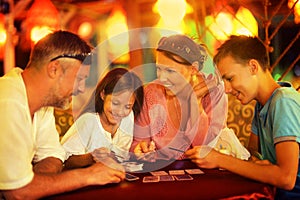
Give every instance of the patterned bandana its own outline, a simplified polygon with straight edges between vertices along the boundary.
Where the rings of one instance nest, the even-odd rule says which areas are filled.
[[[174,54],[179,56],[187,61],[191,64],[196,61],[198,61],[200,66],[202,66],[203,62],[206,60],[207,54],[205,47],[196,43],[190,38],[184,35],[177,34],[179,35],[174,35],[167,37],[162,37],[159,42],[158,45],[157,50],[160,51],[166,51]]]

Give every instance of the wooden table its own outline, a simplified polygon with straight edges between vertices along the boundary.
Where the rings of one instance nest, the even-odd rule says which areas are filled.
[[[198,168],[195,164],[188,160],[183,160],[179,161],[168,162],[164,161],[159,161],[155,163],[144,163],[144,167],[142,173],[133,173],[141,178],[140,179],[132,182],[124,181],[118,184],[110,184],[103,186],[92,186],[83,188],[78,190],[49,197],[44,199],[51,200],[97,199],[106,200],[127,199],[132,200],[136,199],[143,200],[152,199],[150,200],[161,199],[243,199],[274,199],[275,190],[272,186],[245,178],[225,170],[213,169],[200,169],[205,172],[202,174],[191,175],[194,180],[186,181],[171,181],[151,183],[143,183],[142,181],[143,177],[151,175],[148,171],[157,170],[163,170],[167,172],[170,170],[179,169],[185,169]]]

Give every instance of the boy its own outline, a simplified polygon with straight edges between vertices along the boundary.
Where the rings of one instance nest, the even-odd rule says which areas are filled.
[[[186,155],[196,163],[199,167],[208,168],[220,167],[251,179],[271,184],[277,187],[276,199],[299,199],[300,195],[299,153],[300,131],[300,94],[288,83],[281,82],[276,82],[268,69],[269,66],[266,51],[264,45],[256,38],[244,36],[232,36],[229,40],[222,44],[213,60],[217,66],[224,81],[226,93],[230,93],[240,100],[242,104],[246,104],[253,100],[257,101],[255,112],[252,124],[252,131],[249,143],[249,149],[252,155],[261,155],[262,160],[256,159],[252,156],[251,162],[238,159],[212,150],[203,154],[203,148],[199,146],[186,152]]]

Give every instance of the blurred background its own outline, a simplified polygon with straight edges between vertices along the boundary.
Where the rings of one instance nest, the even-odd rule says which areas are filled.
[[[107,55],[101,54],[102,66],[109,65],[124,65],[132,68],[139,65],[153,62],[153,51],[147,52],[148,48],[138,49],[148,43],[148,47],[155,47],[158,39],[162,36],[168,34],[167,30],[186,34],[207,45],[210,55],[213,56],[217,47],[231,35],[257,35],[264,43],[270,54],[270,60],[271,70],[276,80],[289,80],[294,82],[297,89],[300,84],[294,79],[300,75],[299,54],[300,0],[167,0],[45,0],[0,0],[1,4],[0,25],[0,51],[1,75],[14,66],[25,67],[27,62],[31,46],[39,39],[49,32],[58,29],[68,30],[78,34],[95,46],[113,37],[116,37],[106,44]],[[126,33],[130,30],[147,27],[158,28],[162,30],[142,29],[131,34]],[[143,77],[148,81],[153,79],[153,74],[148,71]],[[94,74],[96,78],[104,70],[100,68]],[[121,34],[118,39],[117,34]]]
[[[275,80],[290,81],[298,91],[300,87],[300,44],[299,40],[300,30],[300,0],[126,0],[0,0],[0,75],[5,74],[10,69],[17,66],[25,69],[32,45],[46,34],[54,30],[62,29],[76,33],[96,47],[100,44],[101,48],[97,48],[97,56],[87,85],[92,87],[107,69],[117,66],[132,68],[142,67],[137,70],[142,79],[146,82],[153,80],[156,72],[154,67],[155,59],[153,50],[161,37],[169,34],[180,33],[186,34],[199,42],[207,45],[210,56],[212,57],[219,45],[231,35],[249,35],[258,36],[264,44],[269,54],[270,69]],[[230,99],[231,108],[228,119],[238,134],[248,134],[250,128],[247,123],[252,116],[253,108],[245,107]],[[235,116],[243,116],[236,119]]]

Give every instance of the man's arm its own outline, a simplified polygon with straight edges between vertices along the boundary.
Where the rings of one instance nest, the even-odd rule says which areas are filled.
[[[63,164],[61,160],[57,158],[52,157],[48,157],[34,164],[33,169],[34,172],[37,173],[57,173],[61,172],[63,168]]]
[[[109,167],[101,163],[97,163],[87,168],[83,168],[74,170],[68,170],[58,174],[45,174],[35,173],[33,179],[30,183],[23,187],[18,189],[2,191],[5,199],[20,199],[24,200],[29,199],[38,199],[47,196],[65,192],[77,189],[85,186],[92,185],[103,185],[109,183],[117,183],[124,179],[125,175],[124,171],[120,171]]]
[[[88,154],[77,155],[73,155],[68,158],[65,162],[65,169],[70,169],[74,168],[85,167],[93,164],[94,163],[95,163],[91,154],[92,153],[86,153]]]

